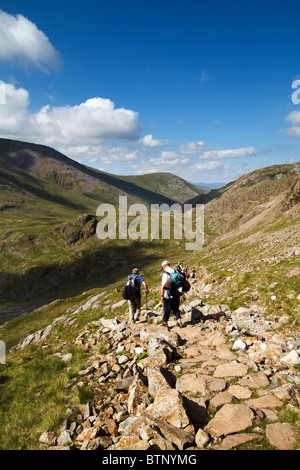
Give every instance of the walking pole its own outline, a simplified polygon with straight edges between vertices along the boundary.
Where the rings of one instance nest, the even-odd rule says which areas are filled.
[[[146,310],[148,310],[148,304],[147,299],[148,293],[146,293]]]

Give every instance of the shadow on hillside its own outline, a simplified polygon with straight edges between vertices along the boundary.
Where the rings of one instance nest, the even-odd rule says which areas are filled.
[[[8,171],[3,171],[3,169],[0,169],[0,177],[7,181],[14,186],[28,192],[28,193],[47,201],[56,204],[82,212],[86,212],[86,206],[81,205],[66,199],[62,195],[58,193],[55,195],[50,194],[49,192],[42,187],[42,181],[26,172],[21,175],[19,174],[16,176]]]
[[[146,203],[151,204],[161,204],[165,203],[169,205],[176,203],[176,201],[167,197],[149,190],[141,187],[131,182],[126,181],[107,173],[100,173],[88,167],[84,167],[83,171],[89,175],[118,189],[132,196],[134,196],[145,201]]]
[[[123,180],[121,177],[117,177],[108,173],[95,170],[71,159],[52,148],[42,145],[4,139],[0,139],[0,155],[10,164],[25,172],[29,178],[34,168],[35,161],[41,157],[51,159],[63,164],[67,168],[72,168],[89,176],[103,183],[103,182],[129,195],[143,200],[149,204],[159,204],[166,203],[170,205],[174,204],[176,201],[153,191],[143,188],[131,182]],[[22,187],[26,190],[32,191],[32,186],[25,183],[21,185],[19,179],[17,180],[10,174],[5,173],[5,177],[13,183]],[[38,190],[38,195],[47,200],[50,197],[44,191]],[[55,202],[65,203],[58,200],[52,197],[50,201]],[[72,208],[82,210],[82,207],[74,207]],[[64,167],[61,171],[64,172]]]
[[[131,273],[133,268],[138,267],[147,279],[147,267],[157,260],[157,265],[159,270],[161,259],[160,250],[153,250],[153,242],[143,242],[145,253],[141,253],[141,244],[133,240],[129,245],[119,246],[104,245],[71,263],[62,263],[45,266],[34,266],[19,274],[4,273],[0,271],[0,295],[2,306],[0,304],[0,324],[36,309],[55,300],[74,297],[94,288],[109,288],[116,290],[118,281],[125,280],[127,275]],[[147,251],[151,244],[152,249]],[[122,299],[120,291],[120,301]]]

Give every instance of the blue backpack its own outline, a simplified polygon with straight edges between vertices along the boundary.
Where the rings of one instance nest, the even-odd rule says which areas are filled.
[[[175,273],[168,273],[169,276],[169,280],[171,280],[171,283],[170,290],[168,290],[168,294],[172,296],[176,295],[180,295],[181,292],[188,292],[190,289],[190,285],[188,281],[186,280],[185,276],[177,272],[173,272]],[[180,293],[179,289],[183,289]]]

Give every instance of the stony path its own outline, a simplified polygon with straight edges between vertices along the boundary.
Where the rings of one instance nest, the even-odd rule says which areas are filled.
[[[299,376],[295,367],[299,362],[299,341],[293,336],[277,332],[277,325],[267,324],[259,312],[243,311],[229,312],[219,306],[203,306],[198,300],[186,304],[183,320],[185,327],[181,329],[171,320],[169,331],[159,324],[160,316],[158,312],[144,311],[140,323],[129,326],[125,318],[111,320],[103,319],[88,325],[75,342],[91,353],[90,365],[78,374],[73,386],[88,387],[94,391],[94,399],[89,403],[68,411],[69,415],[59,433],[44,433],[40,439],[41,447],[56,449],[65,448],[122,450],[162,450],[205,449],[226,450],[239,448],[246,445],[251,449],[266,448],[284,450],[298,448],[300,443],[297,434],[300,401]],[[99,345],[105,345],[107,352],[99,354]],[[286,416],[295,417],[287,421]]]

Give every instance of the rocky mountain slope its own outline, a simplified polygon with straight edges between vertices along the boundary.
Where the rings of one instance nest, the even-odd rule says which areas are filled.
[[[81,395],[89,393],[88,403],[66,404],[65,419],[52,430],[45,430],[39,437],[40,449],[123,450],[229,450],[238,448],[291,450],[299,447],[300,365],[300,337],[287,326],[287,319],[283,317],[279,322],[267,320],[263,309],[256,306],[231,311],[227,305],[204,305],[202,301],[206,286],[205,280],[192,281],[192,290],[185,295],[182,307],[184,328],[180,329],[171,321],[169,331],[161,326],[161,308],[159,304],[152,309],[143,309],[141,321],[133,325],[128,325],[126,316],[121,315],[111,319],[102,318],[86,324],[75,340],[75,345],[87,352],[86,366],[65,384],[65,391],[81,390]],[[42,344],[45,349],[49,348],[49,338],[59,328],[68,328],[75,323],[80,312],[96,309],[105,304],[106,292],[73,306],[46,328],[24,339],[15,349],[23,350],[31,344]],[[61,351],[53,354],[64,364],[71,365],[73,358],[65,344]],[[111,306],[116,314],[120,313],[122,301]]]
[[[181,241],[113,243],[96,248],[92,234],[95,221],[91,215],[65,205],[70,217],[54,217],[49,238],[44,236],[49,228],[49,215],[40,214],[39,229],[35,234],[25,216],[18,232],[1,231],[2,243],[12,256],[13,266],[20,275],[11,278],[11,284],[2,276],[2,281],[13,291],[18,288],[21,295],[31,295],[26,259],[35,259],[33,289],[36,283],[46,291],[40,307],[33,306],[30,312],[0,326],[0,338],[7,346],[7,362],[0,370],[0,418],[1,448],[44,448],[139,449],[226,449],[233,448],[268,449],[299,448],[299,305],[300,300],[299,191],[299,164],[257,170],[206,196],[205,217],[205,243],[202,251],[186,252]],[[161,261],[167,257],[175,265],[178,260],[196,270],[198,278],[181,304],[185,328],[179,329],[171,322],[171,332],[162,329],[159,287]],[[128,269],[139,266],[151,289],[141,323],[131,326],[127,325],[127,306],[121,296]],[[45,185],[51,196],[52,184],[19,169],[27,183]],[[47,297],[47,288],[55,281],[60,283],[61,291],[54,285],[54,298]],[[2,213],[6,221],[13,220],[17,214],[8,208]],[[64,198],[74,193],[56,185]],[[45,253],[41,255],[39,243],[46,239]],[[24,186],[22,194],[25,209],[27,190]],[[172,398],[172,406],[165,400],[168,395]],[[65,290],[76,285],[74,292]],[[61,277],[56,278],[58,266]],[[57,211],[64,205],[55,206]]]
[[[206,195],[201,195],[188,202],[194,204],[201,203],[205,204],[205,213],[208,226],[209,234],[214,235],[222,235],[230,237],[244,232],[248,232],[252,229],[261,229],[286,213],[287,217],[291,219],[295,219],[299,218],[299,185],[300,163],[296,163],[291,165],[277,165],[261,169],[244,175],[234,181],[219,189],[213,190]]]

